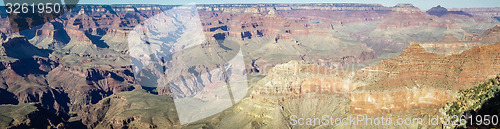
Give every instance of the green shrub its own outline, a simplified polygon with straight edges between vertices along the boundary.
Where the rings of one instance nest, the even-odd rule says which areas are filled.
[[[489,79],[489,80],[493,85],[494,86],[498,86],[498,81],[495,79]]]

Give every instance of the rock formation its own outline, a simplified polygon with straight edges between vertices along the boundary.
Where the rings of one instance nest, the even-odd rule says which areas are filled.
[[[43,127],[48,128],[60,128],[64,127],[63,119],[50,112],[43,108],[40,104],[30,103],[25,103],[17,105],[0,105],[0,115],[2,115],[2,119],[0,121],[0,128],[37,128]]]
[[[158,96],[149,94],[143,90],[134,90],[134,91],[116,94],[108,97],[93,105],[85,108],[80,111],[78,115],[84,125],[87,125],[88,128],[126,128],[124,127],[133,128],[178,128],[179,126],[177,115],[173,101],[171,97],[163,96]]]
[[[473,15],[469,14],[468,14],[462,11],[449,11],[445,8],[440,6],[440,5],[437,6],[432,8],[427,11],[426,12],[431,15],[434,15],[440,17],[444,15],[451,14],[455,14],[469,16],[469,17]]]

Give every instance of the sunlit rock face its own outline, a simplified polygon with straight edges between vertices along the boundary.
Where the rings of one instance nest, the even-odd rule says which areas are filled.
[[[388,113],[392,113],[402,111],[414,110],[437,109],[441,107],[448,102],[453,100],[453,96],[452,92],[443,92],[443,90],[427,89],[402,89],[398,90],[394,90],[374,92],[355,92],[349,95],[351,101],[349,109],[351,113],[367,114]],[[432,113],[431,111],[426,113]]]
[[[325,94],[341,94],[351,101],[349,108],[350,113],[372,114],[383,113],[390,113],[420,109],[425,110],[425,113],[432,113],[449,101],[454,100],[454,93],[459,90],[469,88],[473,86],[478,82],[484,81],[488,78],[497,75],[500,70],[498,65],[500,57],[498,51],[493,49],[500,47],[498,43],[492,45],[475,47],[457,54],[446,56],[440,55],[426,51],[423,47],[418,44],[413,44],[406,49],[400,56],[387,60],[385,60],[378,64],[356,71],[347,71],[327,69],[303,62],[294,61],[274,67],[266,77],[256,83],[256,90],[253,91],[251,98],[265,102],[284,101],[289,101],[303,97],[308,93]]]

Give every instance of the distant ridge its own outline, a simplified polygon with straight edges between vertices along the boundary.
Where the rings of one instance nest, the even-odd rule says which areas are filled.
[[[472,17],[472,15],[462,11],[449,11],[445,8],[440,6],[440,5],[437,6],[432,8],[427,11],[426,12],[431,15],[434,15],[440,17],[448,14],[452,14],[463,15],[467,16]]]

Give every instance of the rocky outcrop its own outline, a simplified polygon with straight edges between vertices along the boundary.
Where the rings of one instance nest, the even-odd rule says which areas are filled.
[[[399,4],[395,5],[392,9],[392,11],[398,12],[409,13],[414,13],[422,11],[420,9],[416,7],[411,4]]]
[[[444,56],[447,56],[455,54],[459,54],[465,50],[471,49],[472,48],[476,46],[484,45],[484,43],[478,42],[464,41],[466,42],[460,41],[455,37],[450,35],[446,35],[442,40],[434,42],[422,42],[418,44],[423,47],[426,51]]]
[[[121,53],[126,53],[126,51],[128,48],[128,41],[126,41],[128,35],[128,31],[120,29],[117,29],[109,28],[100,40],[103,40],[109,47],[110,48],[120,52]]]
[[[473,15],[464,12],[462,11],[449,11],[445,8],[440,6],[440,5],[437,6],[432,8],[427,11],[426,12],[431,15],[434,15],[440,17],[444,15],[451,14],[463,15],[471,17]]]
[[[500,26],[496,25],[496,26],[490,29],[484,31],[479,37],[481,42],[490,43],[496,43],[500,42]]]
[[[176,128],[180,127],[175,108],[174,103],[171,97],[153,95],[141,90],[135,90],[133,91],[120,93],[107,97],[95,104],[89,106],[83,109],[78,113],[78,117],[84,125],[85,124],[89,128]]]
[[[64,28],[63,29],[64,25],[63,24],[57,21],[53,21],[55,22],[50,22],[43,24],[43,26],[35,31],[34,37],[29,40],[30,42],[31,43],[38,47],[45,49],[60,49],[64,47],[71,39],[70,37]]]
[[[391,90],[371,92],[354,92],[350,94],[349,98],[351,102],[349,106],[349,110],[351,113],[366,114],[379,114],[388,113],[386,114],[394,113],[402,111],[415,110],[421,110],[421,112],[411,114],[415,115],[428,114],[432,114],[436,112],[435,108],[436,109],[440,108],[448,102],[453,100],[453,93],[449,92],[443,92],[443,90],[429,89],[418,89],[409,89]],[[426,109],[435,109],[430,111],[426,111]]]
[[[43,107],[39,104],[31,103],[23,103],[25,104],[13,105],[0,105],[0,115],[3,117],[0,121],[0,127],[3,128],[60,128],[64,127],[63,119],[48,111]]]
[[[250,97],[254,99],[260,100],[265,102],[288,101],[291,99],[295,99],[300,98],[302,94],[310,93],[327,94],[343,94],[350,91],[361,85],[350,81],[351,78],[347,77],[348,72],[332,70],[313,64],[308,64],[303,61],[290,61],[290,62],[273,67],[267,76],[259,81],[255,84],[256,88],[252,93]]]
[[[35,57],[33,56],[42,57],[48,57],[49,53],[47,51],[41,50],[35,47],[31,44],[29,42],[25,37],[19,37],[11,36],[13,37],[9,37],[5,38],[1,44],[0,51],[0,55],[4,57],[5,58],[12,57],[10,58],[21,59],[27,59]]]
[[[470,49],[476,46],[482,45],[482,43],[474,42],[470,43],[460,42],[450,42],[446,43],[440,42],[434,42],[430,43],[420,43],[419,45],[423,47],[426,51],[444,56],[447,56],[455,54],[459,54],[466,50]]]
[[[438,42],[459,42],[459,39],[451,35],[448,35],[446,36],[441,40]]]
[[[70,67],[62,65],[47,73],[47,78],[49,85],[55,88],[64,90],[68,97],[71,104],[69,106],[70,111],[78,111],[86,105],[96,103],[100,100],[114,93],[117,93],[123,91],[129,91],[135,88],[132,84],[133,80],[132,76],[125,74],[125,71],[111,71],[100,69],[83,69],[76,67]]]

